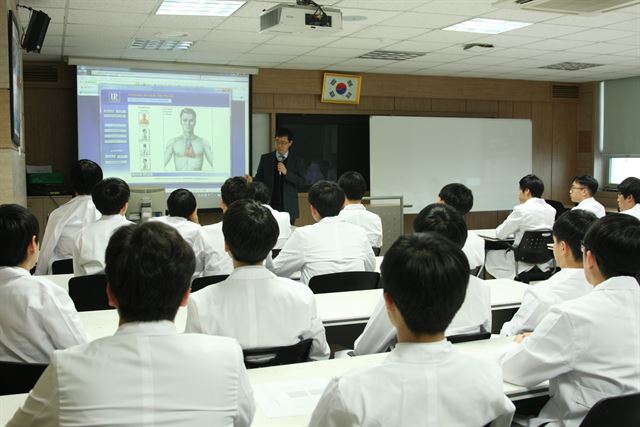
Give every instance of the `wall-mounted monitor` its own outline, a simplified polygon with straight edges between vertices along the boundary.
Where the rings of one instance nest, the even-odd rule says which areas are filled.
[[[628,177],[635,177],[640,178],[640,156],[635,157],[629,156],[610,156],[608,162],[608,174],[607,185],[616,185],[618,184]]]
[[[145,221],[152,217],[165,215],[167,207],[165,189],[161,187],[132,187],[130,191],[129,203],[126,215],[129,220],[136,221]]]

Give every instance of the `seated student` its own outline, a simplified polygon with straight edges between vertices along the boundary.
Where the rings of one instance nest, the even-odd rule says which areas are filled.
[[[187,304],[195,261],[193,251],[176,230],[162,223],[148,222],[139,225],[123,226],[110,239],[106,253],[107,292],[110,304],[117,308],[120,321],[116,334],[52,354],[51,361],[24,403],[7,426],[140,426],[144,425],[185,426],[217,425],[250,426],[255,410],[251,387],[245,370],[241,348],[234,339],[198,334],[177,334],[174,319],[179,307]]]
[[[586,233],[583,245],[583,263],[587,279],[594,287],[593,291],[579,298],[555,305],[531,334],[519,335],[501,357],[505,381],[530,387],[546,379],[550,381],[551,398],[530,425],[538,425],[546,421],[552,421],[548,426],[578,426],[591,407],[603,398],[640,391],[640,293],[640,288],[634,276],[640,273],[640,221],[628,215],[614,214],[597,220]]]
[[[459,183],[452,183],[444,186],[439,193],[439,203],[444,203],[453,207],[463,216],[467,214],[473,206],[473,195],[470,189],[464,185]],[[467,238],[462,249],[469,261],[470,266],[472,270],[484,266],[485,256],[485,247],[484,240],[477,234],[471,232],[467,234]]]
[[[529,286],[525,291],[521,305],[511,321],[504,323],[500,334],[507,336],[533,331],[549,311],[553,305],[580,297],[592,291],[593,287],[589,284],[584,273],[582,260],[581,243],[587,230],[597,218],[594,214],[585,210],[572,210],[564,213],[555,221],[552,229],[554,245],[553,250],[556,263],[562,269],[550,278],[533,286]]]
[[[324,327],[317,314],[314,295],[309,288],[289,279],[277,277],[262,265],[277,240],[279,226],[268,209],[255,201],[241,200],[235,202],[226,210],[223,220],[223,230],[226,246],[233,259],[234,271],[225,281],[193,293],[189,299],[186,331],[234,337],[244,349],[250,349],[294,345],[302,339],[313,338],[309,359],[315,360],[329,358],[329,347],[326,341]]]
[[[54,261],[64,259],[72,259],[73,249],[78,233],[87,225],[98,220],[100,216],[93,203],[91,196],[92,189],[103,177],[102,171],[99,165],[90,160],[83,159],[76,162],[70,171],[71,183],[74,194],[73,198],[68,202],[54,210],[49,216],[40,250],[40,255],[35,274],[40,275],[52,274],[51,265]]]
[[[372,247],[381,248],[383,243],[382,238],[383,232],[381,218],[376,214],[367,210],[361,203],[366,191],[366,182],[363,176],[359,172],[349,171],[341,175],[338,181],[338,184],[344,192],[346,197],[344,207],[340,212],[339,217],[345,221],[362,227],[365,231]]]
[[[97,274],[104,271],[104,259],[106,247],[110,237],[116,229],[124,225],[133,224],[125,218],[130,192],[128,184],[120,178],[107,178],[97,183],[92,192],[92,199],[95,206],[102,216],[99,220],[86,226],[79,234],[74,245],[73,255],[74,275],[79,276]]]
[[[381,365],[350,372],[329,382],[311,418],[310,426],[326,427],[367,426],[407,426],[414,425],[437,426],[509,426],[515,407],[503,393],[502,373],[494,361],[460,352],[445,339],[445,330],[464,301],[469,268],[465,255],[456,244],[435,233],[419,233],[400,237],[387,252],[381,265],[386,311],[398,333],[398,344]]]
[[[491,290],[489,285],[482,280],[474,276],[470,276],[464,300],[460,309],[456,312],[445,333],[447,336],[477,333],[491,330]],[[455,244],[458,248],[462,248],[467,236],[466,225],[461,215],[451,206],[433,203],[424,208],[416,217],[413,224],[414,233],[432,232],[443,236]],[[354,351],[355,355],[369,354],[383,352],[395,345],[397,334],[386,313],[384,301],[382,298],[375,308],[363,332],[354,343]]]
[[[618,193],[617,201],[620,212],[626,214],[631,215],[639,219],[640,219],[640,179],[633,177],[628,177],[619,184],[617,189]]]
[[[594,198],[599,186],[598,181],[593,177],[589,175],[582,175],[574,177],[569,192],[571,201],[578,204],[573,209],[582,209],[593,213],[598,218],[604,217],[606,215],[604,206],[595,200]]]
[[[317,275],[349,271],[374,271],[376,265],[375,256],[365,232],[362,228],[344,221],[338,216],[344,202],[345,196],[343,191],[336,183],[327,181],[318,181],[310,189],[308,194],[311,213],[317,224],[297,228],[287,241],[276,259],[267,258],[267,267],[279,276],[287,277],[296,272],[301,270],[301,281],[307,285],[312,277]]]
[[[549,205],[541,198],[544,191],[544,184],[541,179],[531,174],[523,177],[519,182],[519,192],[518,196],[520,204],[516,206],[503,223],[496,228],[496,238],[505,239],[514,233],[515,237],[514,245],[519,243],[525,231],[547,229],[551,229],[556,213],[555,209]],[[486,255],[485,267],[487,272],[496,278],[508,278],[513,279],[515,275],[515,259],[512,250],[489,250]],[[519,273],[532,269],[536,265],[519,262]],[[547,269],[547,264],[542,264],[539,268],[543,270]]]
[[[257,201],[267,208],[268,208],[276,220],[279,228],[279,234],[278,239],[273,249],[281,249],[291,234],[291,227],[290,216],[288,212],[281,212],[274,209],[269,205],[270,199],[270,191],[266,184],[259,181],[253,181],[252,185],[255,193],[255,200]]]
[[[0,361],[35,363],[48,363],[53,350],[62,349],[87,342],[87,337],[73,303],[65,289],[42,277],[31,276],[29,272],[37,262],[39,225],[34,215],[24,207],[14,204],[0,205],[0,291]]]

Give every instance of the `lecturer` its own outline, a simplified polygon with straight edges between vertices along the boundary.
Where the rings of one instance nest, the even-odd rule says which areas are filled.
[[[281,128],[276,131],[275,138],[275,151],[262,155],[259,164],[255,178],[246,176],[250,182],[254,180],[262,182],[271,190],[271,199],[270,206],[279,211],[289,212],[292,225],[299,215],[298,202],[298,190],[305,185],[303,160],[288,151],[293,143],[293,134],[289,129]]]

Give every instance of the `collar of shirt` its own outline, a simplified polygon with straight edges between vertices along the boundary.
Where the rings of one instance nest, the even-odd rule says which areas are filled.
[[[21,267],[11,266],[13,267],[5,266],[0,268],[0,278],[2,283],[14,278],[18,277],[22,277],[31,276],[29,271]]]
[[[243,266],[235,268],[233,272],[230,274],[229,279],[237,279],[244,280],[248,278],[252,280],[261,279],[269,279],[277,276],[270,271],[263,265],[251,265],[249,266]]]
[[[323,223],[323,224],[327,223],[336,222],[342,222],[343,220],[344,219],[337,217],[339,216],[333,216],[329,217],[325,217],[321,219],[318,223],[318,224]]]
[[[594,287],[594,291],[619,290],[632,290],[636,291],[640,290],[637,280],[631,276],[617,276],[608,279]]]
[[[122,215],[118,214],[115,214],[111,215],[102,215],[99,221],[111,221],[118,222],[123,221],[121,222],[129,221]]]
[[[351,204],[344,206],[343,211],[351,211],[351,210],[355,211],[359,211],[366,210],[366,208],[361,204]]]
[[[440,361],[450,356],[455,351],[452,344],[444,338],[443,340],[431,343],[413,343],[403,342],[397,343],[394,349],[385,360],[385,363],[411,363],[424,364],[433,361]]]
[[[116,335],[164,335],[177,334],[175,323],[167,320],[161,320],[159,321],[133,322],[125,323],[119,326],[115,334]]]
[[[580,202],[579,202],[578,206],[581,205],[586,204],[590,204],[594,202],[596,200],[592,197],[590,197],[585,199],[584,199]]]
[[[523,205],[526,204],[546,204],[546,203],[543,199],[535,197],[533,197],[529,199],[522,203]]]
[[[276,149],[275,155],[277,160],[279,161],[283,161],[287,159],[289,154],[288,152],[283,155],[284,154],[280,154]]]

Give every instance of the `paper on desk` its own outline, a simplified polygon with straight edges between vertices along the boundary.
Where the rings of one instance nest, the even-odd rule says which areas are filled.
[[[259,406],[267,417],[274,418],[307,415],[311,413],[316,406],[326,386],[331,379],[327,377],[312,377],[303,379],[280,381],[253,385],[254,395]]]

